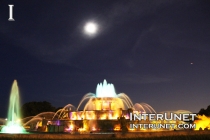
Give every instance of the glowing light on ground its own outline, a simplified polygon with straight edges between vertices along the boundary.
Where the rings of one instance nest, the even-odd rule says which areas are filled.
[[[67,131],[73,131],[74,129],[74,125],[71,124],[66,130]]]
[[[210,128],[210,117],[206,117],[205,115],[200,116],[202,115],[198,115],[198,120],[195,120],[194,122],[196,125],[196,129],[194,130],[198,130],[201,128],[203,129],[201,130],[208,129]]]
[[[25,132],[25,129],[18,123],[10,122],[5,126],[3,127],[2,132],[5,133],[21,133]]]

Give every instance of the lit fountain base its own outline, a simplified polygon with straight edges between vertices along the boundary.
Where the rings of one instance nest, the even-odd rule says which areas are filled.
[[[7,125],[2,128],[1,133],[26,133],[25,129],[19,124],[17,123],[11,122],[10,121]]]

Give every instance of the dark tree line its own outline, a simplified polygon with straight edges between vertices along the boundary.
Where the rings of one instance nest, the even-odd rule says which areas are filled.
[[[198,114],[200,115],[204,115],[210,117],[210,105],[207,107],[207,109],[202,108],[202,110],[201,108]]]
[[[22,113],[22,115],[23,117],[34,116],[40,113],[45,112],[55,112],[57,110],[56,107],[52,106],[51,103],[50,103],[46,101],[41,102],[37,102],[33,101],[35,102],[29,102],[24,104],[21,109]]]

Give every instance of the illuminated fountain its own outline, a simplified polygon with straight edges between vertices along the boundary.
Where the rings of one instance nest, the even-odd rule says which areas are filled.
[[[21,116],[20,111],[20,104],[19,95],[19,91],[18,87],[17,82],[18,81],[14,80],[11,91],[10,95],[9,106],[7,120],[6,126],[3,127],[1,131],[1,132],[6,133],[24,133],[25,131],[25,130],[21,124],[20,119]]]
[[[107,119],[112,120],[112,119],[116,120],[116,119],[121,116],[125,116],[128,120],[129,119],[129,115],[124,113],[125,114],[122,114],[122,110],[132,109],[133,111],[143,113],[156,113],[156,111],[149,105],[145,103],[137,103],[133,105],[133,104],[130,98],[124,93],[116,94],[115,89],[113,84],[109,84],[105,79],[103,82],[98,84],[96,89],[96,93],[88,93],[84,95],[76,109],[73,105],[69,104],[64,107],[64,108],[57,111],[54,116],[53,119],[57,116],[58,119],[63,119],[69,116],[70,120],[75,120],[90,119],[88,120],[97,119]],[[80,109],[82,105],[84,105],[84,107],[81,111]],[[70,114],[67,114],[68,111],[70,111]],[[97,116],[98,114],[99,112],[99,116]]]
[[[142,124],[146,123],[151,124],[167,124],[169,123],[174,124],[185,123],[181,121],[169,121],[163,120],[151,121],[147,119],[145,120],[130,120],[130,113],[141,114],[156,114],[156,111],[149,105],[145,103],[137,103],[133,104],[131,100],[125,93],[121,93],[117,94],[113,84],[109,84],[105,79],[102,83],[97,84],[96,93],[88,93],[84,95],[79,104],[77,108],[71,104],[68,104],[61,109],[59,109],[56,113],[50,112],[46,113],[42,113],[32,117],[24,124],[25,127],[30,126],[30,130],[34,130],[34,122],[36,125],[36,129],[38,132],[38,126],[45,128],[47,124],[47,129],[43,129],[40,131],[57,132],[73,132],[78,131],[82,132],[97,131],[124,131],[126,127],[126,129],[130,131],[143,131],[148,130],[143,128],[135,129],[129,127],[131,123],[134,124],[142,123]],[[186,114],[192,113],[185,110],[179,110],[177,111],[165,111],[168,115],[172,112],[178,114],[188,113]],[[51,116],[50,120],[48,116],[47,123],[43,126],[43,121],[42,117],[47,115]],[[155,129],[149,129],[149,131],[153,130],[156,131]],[[171,127],[168,131],[169,130],[173,130]]]
[[[156,114],[156,111],[149,105],[145,103],[137,103],[133,104],[131,100],[125,93],[121,93],[117,94],[115,91],[114,85],[109,83],[105,80],[97,85],[96,93],[88,93],[84,95],[76,109],[72,104],[68,104],[64,107],[56,112],[43,112],[35,116],[31,116],[20,120],[20,108],[19,93],[16,79],[14,80],[11,91],[9,105],[8,116],[6,126],[3,127],[1,133],[25,133],[23,126],[27,129],[46,132],[46,131],[50,132],[79,131],[116,131],[123,130],[125,128],[133,132],[133,129],[129,128],[129,123],[147,123],[158,123],[162,124],[171,123],[179,124],[181,122],[175,121],[170,121],[160,120],[162,121],[139,120],[142,122],[130,120],[130,113],[140,114],[147,113],[145,114],[151,113]],[[189,113],[188,114],[192,112],[190,112],[183,110],[179,110],[174,112],[175,114]],[[209,127],[209,124],[203,123],[199,120],[198,124],[204,124],[200,127],[204,128]],[[0,122],[5,123],[5,119],[0,119]],[[21,122],[25,122],[22,127]],[[206,120],[206,117],[201,120]],[[169,111],[168,114],[172,111]],[[137,130],[143,130],[139,129]]]
[[[119,119],[122,118],[129,119],[129,114],[130,112],[141,113],[156,113],[156,111],[149,105],[145,103],[139,103],[133,104],[131,100],[125,93],[121,93],[117,94],[115,91],[114,85],[113,84],[109,84],[105,79],[103,82],[98,84],[96,89],[96,93],[88,93],[84,95],[79,104],[77,108],[70,104],[66,105],[63,109],[58,110],[55,114],[52,119],[53,124],[57,124],[57,121],[67,121],[68,125],[67,131],[68,130],[76,130],[77,127],[79,131],[87,130],[92,131],[97,130],[98,124],[100,124],[104,122],[102,121],[107,121],[111,126],[112,124],[114,128],[111,130],[119,130],[120,128],[119,123]],[[84,106],[83,108],[81,107]],[[53,122],[54,119],[54,123]]]

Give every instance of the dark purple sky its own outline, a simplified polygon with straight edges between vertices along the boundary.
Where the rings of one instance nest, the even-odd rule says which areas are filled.
[[[50,0],[20,0],[16,1],[8,0],[1,0],[0,5],[0,100],[0,117],[6,117],[10,89],[14,79],[17,79],[20,88],[22,103],[33,101],[49,101],[53,106],[60,107],[70,103],[77,106],[83,95],[89,92],[95,93],[96,85],[105,79],[110,83],[114,83],[117,93],[125,92],[131,99],[135,103],[145,102],[151,105],[157,112],[161,111],[176,110],[182,109],[197,112],[202,108],[206,108],[210,103],[210,7],[210,1],[206,0],[128,0],[64,0],[60,1]],[[87,21],[93,21],[98,23],[99,29],[98,33],[93,37],[89,37],[83,33],[83,27]],[[8,4],[14,4],[14,11],[13,11],[15,22],[8,21],[9,15],[9,9]]]

